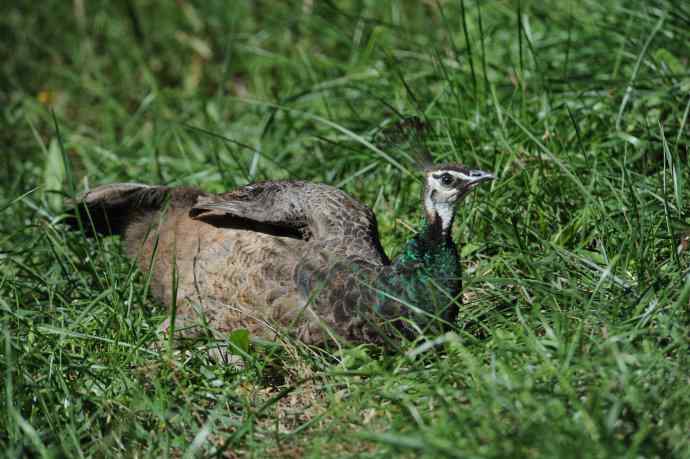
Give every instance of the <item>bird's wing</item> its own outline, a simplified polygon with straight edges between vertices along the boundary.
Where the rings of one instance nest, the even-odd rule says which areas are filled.
[[[302,182],[287,182],[276,181],[272,182],[261,182],[247,185],[226,193],[200,197],[192,208],[190,214],[192,218],[205,219],[210,216],[223,214],[234,217],[282,227],[299,229],[307,226],[307,216],[303,206],[298,205],[299,199],[306,184]]]
[[[388,260],[379,242],[377,222],[374,214],[368,207],[341,190],[327,185],[296,181],[273,181],[257,183],[245,186],[225,194],[200,197],[189,214],[194,218],[206,219],[223,214],[242,219],[297,231],[306,239],[322,244],[322,248],[346,257],[357,257],[371,259],[373,263],[387,264]]]

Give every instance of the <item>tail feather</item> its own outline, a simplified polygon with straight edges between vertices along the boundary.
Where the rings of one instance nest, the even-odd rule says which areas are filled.
[[[80,200],[87,204],[102,202],[111,202],[124,199],[134,191],[153,188],[151,186],[143,184],[126,182],[127,183],[118,183],[103,185],[97,187],[85,193]]]
[[[73,203],[74,207],[70,212],[65,221],[73,230],[83,230],[88,237],[96,234],[111,235],[121,235],[135,216],[136,211],[148,210],[160,208],[164,204],[167,193],[167,187],[152,187],[147,185],[135,183],[116,183],[97,187],[87,192]]]

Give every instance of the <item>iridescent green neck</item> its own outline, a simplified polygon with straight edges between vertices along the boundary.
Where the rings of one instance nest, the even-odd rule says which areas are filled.
[[[395,264],[398,265],[412,263],[420,263],[428,264],[430,268],[434,268],[438,262],[443,262],[444,255],[452,253],[457,257],[457,250],[449,232],[443,232],[439,218],[430,223],[427,218],[422,218],[419,225],[419,230],[416,236],[407,243],[402,253],[396,260]]]
[[[379,296],[379,302],[376,306],[376,311],[395,311],[401,305],[411,305],[423,312],[415,312],[404,307],[402,315],[418,324],[422,329],[432,322],[434,316],[442,318],[446,323],[452,323],[457,316],[458,310],[455,300],[460,291],[460,281],[461,275],[459,259],[456,247],[449,235],[443,235],[439,224],[429,223],[427,219],[422,219],[419,233],[407,243],[403,251],[396,259],[390,272],[379,279],[379,288],[388,294]]]

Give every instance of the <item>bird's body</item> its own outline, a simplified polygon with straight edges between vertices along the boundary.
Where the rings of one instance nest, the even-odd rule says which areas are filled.
[[[285,331],[311,345],[339,338],[353,342],[382,342],[398,332],[412,336],[434,321],[451,322],[457,314],[457,297],[460,292],[460,267],[456,247],[449,235],[454,212],[437,211],[426,203],[426,217],[417,236],[409,242],[400,256],[391,264],[380,244],[375,216],[369,208],[342,191],[327,185],[295,181],[253,183],[225,194],[211,194],[192,188],[153,187],[137,184],[116,184],[99,187],[84,195],[79,206],[81,225],[88,233],[121,234],[129,256],[136,259],[142,271],[150,272],[152,294],[162,302],[176,307],[175,330],[189,330],[200,325],[221,333],[241,328],[248,329],[253,336],[271,339]],[[435,190],[425,190],[425,200],[435,199]],[[486,174],[474,181],[478,183],[491,176]]]

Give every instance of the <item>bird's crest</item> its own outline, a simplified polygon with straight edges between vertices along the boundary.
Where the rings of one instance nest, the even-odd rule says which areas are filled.
[[[384,126],[377,131],[374,135],[375,142],[380,148],[388,150],[395,149],[397,150],[420,169],[425,169],[433,165],[433,159],[427,145],[428,139],[434,136],[431,126],[424,120],[415,115],[404,117],[398,122]]]

